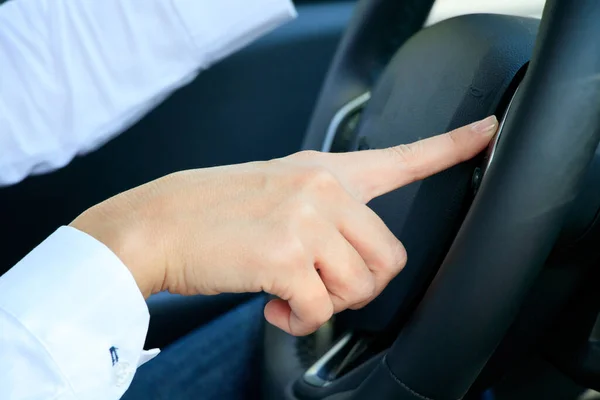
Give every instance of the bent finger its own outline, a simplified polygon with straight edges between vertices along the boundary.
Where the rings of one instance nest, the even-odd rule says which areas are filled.
[[[307,335],[315,331],[323,324],[329,320],[333,314],[333,305],[330,296],[319,275],[312,265],[310,266],[303,277],[294,280],[290,298],[287,301],[283,299],[276,299],[272,300],[265,306],[264,315],[268,322],[292,335],[299,336]]]
[[[357,251],[338,230],[335,226],[330,225],[326,239],[315,245],[316,251],[316,261],[315,266],[330,295],[336,314],[358,303],[364,302],[372,297],[375,291],[375,278],[363,259]]]

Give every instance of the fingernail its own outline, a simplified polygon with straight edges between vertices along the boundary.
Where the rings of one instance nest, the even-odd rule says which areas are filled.
[[[480,134],[489,135],[494,135],[498,122],[495,116],[493,115],[474,123],[471,125],[471,129],[475,132]]]

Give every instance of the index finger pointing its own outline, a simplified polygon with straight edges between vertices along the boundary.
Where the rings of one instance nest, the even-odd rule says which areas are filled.
[[[425,178],[474,157],[486,147],[494,135],[499,123],[494,115],[482,120],[447,133],[432,137],[406,145],[401,145],[389,148],[348,153],[333,154],[332,166],[343,182],[347,184],[352,193],[366,203],[374,198],[408,184]]]

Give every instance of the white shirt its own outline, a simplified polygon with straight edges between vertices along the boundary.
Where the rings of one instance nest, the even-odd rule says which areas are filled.
[[[202,70],[294,16],[296,12],[289,0],[14,0],[0,6],[0,186],[16,183],[28,175],[42,173],[64,166],[75,156],[95,149],[133,124],[176,89],[189,82]],[[114,400],[120,398],[131,382],[137,366],[156,355],[158,351],[142,351],[149,320],[148,309],[129,271],[109,249],[88,235],[69,227],[61,227],[0,279],[0,400]]]

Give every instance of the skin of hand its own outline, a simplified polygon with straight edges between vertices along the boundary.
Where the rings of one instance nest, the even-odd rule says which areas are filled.
[[[87,210],[72,222],[71,226],[101,241],[117,255],[130,270],[144,296],[165,290],[183,295],[265,291],[278,297],[267,304],[263,313],[269,322],[293,335],[306,335],[316,330],[335,313],[364,306],[377,296],[405,265],[407,257],[404,247],[383,222],[366,204],[373,198],[472,158],[485,148],[495,133],[498,123],[493,116],[454,131],[410,144],[384,149],[335,154],[304,151],[276,160],[177,172],[122,193]]]

